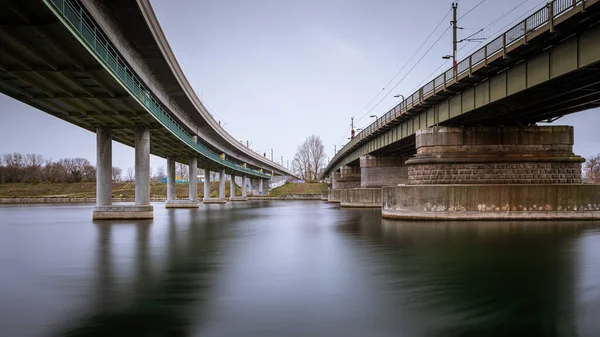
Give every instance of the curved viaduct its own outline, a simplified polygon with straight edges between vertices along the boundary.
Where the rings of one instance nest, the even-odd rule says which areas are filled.
[[[0,91],[5,94],[73,124],[97,133],[97,218],[146,218],[152,216],[152,208],[149,204],[149,153],[168,159],[168,199],[173,207],[197,207],[196,184],[190,183],[190,201],[175,201],[175,161],[188,163],[191,177],[197,176],[197,167],[203,168],[207,177],[211,171],[220,173],[220,188],[218,200],[211,200],[205,185],[205,201],[225,202],[225,175],[242,177],[242,200],[246,193],[247,179],[257,179],[261,190],[263,181],[274,174],[294,176],[292,172],[245,147],[221,127],[197,97],[176,60],[149,2],[145,0],[111,0],[107,1],[75,0],[41,0],[37,1],[9,1],[0,15],[0,45]],[[112,139],[136,148],[136,206],[116,207],[111,204]],[[235,184],[231,184],[231,199],[235,199]]]

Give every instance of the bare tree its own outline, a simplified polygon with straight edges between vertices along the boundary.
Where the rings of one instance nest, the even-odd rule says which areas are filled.
[[[303,180],[307,180],[309,181],[318,179],[320,169],[323,165],[325,160],[325,149],[320,137],[315,135],[310,135],[298,148],[292,162],[292,167],[295,173],[299,175]]]
[[[130,168],[127,169],[126,174],[126,180],[129,182],[135,181],[135,173],[134,169],[130,167]]]
[[[161,166],[157,168],[155,174],[154,173],[153,180],[156,182],[161,182],[166,176],[164,166]]]
[[[600,154],[588,158],[584,165],[584,171],[585,177],[588,182],[596,184],[600,183]]]
[[[310,165],[311,167],[310,149],[310,145],[307,138],[303,144],[299,146],[292,162],[294,171],[301,179],[306,180],[311,180],[311,172]]]
[[[188,165],[186,165],[182,163],[177,162],[176,165],[176,175],[180,177],[180,179],[184,180],[187,177],[188,173]]]
[[[115,182],[120,182],[122,179],[122,169],[121,169],[118,167],[112,167],[112,181]]]
[[[312,179],[317,180],[319,177],[320,169],[323,165],[325,161],[325,148],[322,141],[320,137],[315,135],[311,135],[308,139],[310,156],[311,162],[311,171]]]

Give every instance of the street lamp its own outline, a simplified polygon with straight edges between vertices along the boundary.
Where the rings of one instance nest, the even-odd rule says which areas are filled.
[[[402,99],[400,103],[400,110],[402,110],[402,103],[404,103],[405,99],[405,98],[402,94],[397,94],[393,96],[396,98],[402,98]]]
[[[375,118],[376,125],[376,129],[378,127],[378,123],[376,122],[378,122],[377,115],[370,115],[371,118]]]

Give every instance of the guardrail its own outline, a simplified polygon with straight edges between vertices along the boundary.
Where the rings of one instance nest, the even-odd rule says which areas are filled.
[[[490,58],[506,51],[506,48],[527,37],[527,35],[539,29],[547,23],[573,9],[580,4],[584,5],[591,0],[554,0],[543,7],[483,47],[476,51],[456,65],[457,69],[455,79],[453,67],[426,84],[375,121],[361,131],[334,156],[328,166],[340,159],[343,154],[362,140],[372,134],[380,128],[393,121],[417,105],[424,101],[424,97],[433,93],[437,90],[443,88],[460,76],[466,73],[470,73],[474,67],[478,66],[482,63],[487,62]]]
[[[106,37],[78,2],[70,0],[43,0],[49,8],[54,9],[54,13],[76,33],[76,37],[105,65],[107,69],[114,74],[136,100],[162,125],[182,141],[202,155],[223,166],[245,173],[265,178],[271,178],[268,174],[242,166],[223,158],[204,145],[195,141],[192,134],[188,133],[181,125],[174,120],[152,95],[151,91],[144,86],[127,64],[119,55]]]

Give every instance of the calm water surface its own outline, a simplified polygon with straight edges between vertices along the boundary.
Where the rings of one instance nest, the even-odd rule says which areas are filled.
[[[135,222],[92,222],[90,205],[26,205],[0,206],[0,336],[427,336],[600,336],[600,223],[482,223],[406,222],[381,220],[379,210],[346,210],[321,202],[250,202],[237,204],[201,206],[198,210],[166,210],[162,204],[155,204],[155,220]]]

